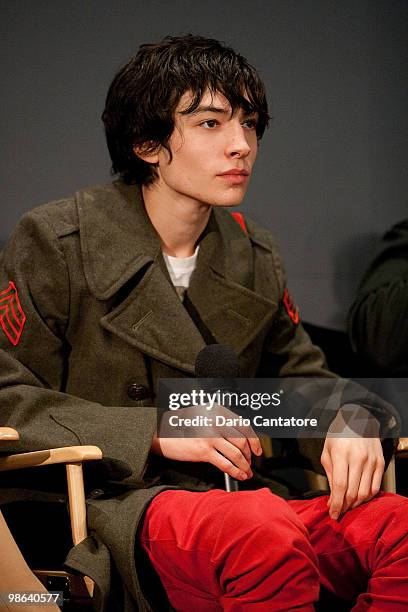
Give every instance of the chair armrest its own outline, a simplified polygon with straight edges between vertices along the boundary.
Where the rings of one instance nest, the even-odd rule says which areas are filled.
[[[397,453],[408,451],[408,438],[400,438],[399,443],[397,449]]]
[[[395,459],[400,459],[408,457],[408,438],[400,438],[394,456],[393,456],[387,469],[383,476],[382,488],[384,492],[389,492],[396,493],[396,478],[395,463]]]
[[[85,494],[82,465],[84,461],[98,460],[102,459],[102,452],[97,446],[73,446],[22,453],[0,457],[0,471],[5,471],[56,464],[66,464],[71,531],[74,545],[78,544],[87,537]],[[11,549],[17,558],[19,573],[23,572],[25,584],[34,584],[28,579],[37,580],[31,573],[6,526],[0,512],[0,532],[4,522],[4,534],[9,535]],[[19,440],[19,435],[16,430],[6,427],[0,427],[0,440]],[[85,576],[83,576],[86,587],[92,598],[94,585],[92,580]],[[36,590],[40,591],[42,587],[39,582]],[[2,602],[0,593],[0,610],[2,610]],[[55,605],[49,609],[59,609]],[[27,608],[22,608],[22,612]]]
[[[98,460],[102,459],[102,452],[97,446],[72,446],[36,451],[5,456],[0,458],[0,471],[5,471],[56,464],[66,464],[71,526],[73,541],[76,545],[87,537],[85,495],[82,466],[83,461]],[[3,432],[5,428],[1,428]]]
[[[17,431],[11,428],[7,427],[0,427],[0,441],[3,440],[17,440],[19,439],[19,435]]]
[[[96,460],[102,459],[102,452],[97,446],[74,446],[70,447],[64,447],[10,455],[0,458],[0,471],[4,471],[55,464],[64,463],[81,463],[85,461]]]

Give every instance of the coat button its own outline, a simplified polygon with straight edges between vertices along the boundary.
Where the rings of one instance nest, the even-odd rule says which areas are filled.
[[[87,496],[90,498],[94,499],[102,496],[103,494],[104,496],[104,491],[100,489],[95,489],[91,491],[91,493]]]
[[[144,400],[150,397],[150,392],[148,388],[144,385],[134,383],[129,386],[127,391],[128,397],[133,400],[137,401]]]

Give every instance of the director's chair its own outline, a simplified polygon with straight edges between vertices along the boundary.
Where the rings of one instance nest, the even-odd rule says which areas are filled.
[[[48,604],[42,607],[40,603],[26,605],[20,602],[12,605],[7,593],[47,593],[47,590],[63,591],[65,599],[83,609],[89,605],[93,592],[93,582],[89,577],[56,570],[30,570],[16,543],[1,513],[0,514],[0,539],[2,552],[0,562],[0,610],[48,612],[60,609],[56,604]],[[60,464],[66,465],[69,511],[73,545],[78,544],[87,537],[85,495],[82,464],[86,461],[101,460],[102,451],[96,446],[73,446],[4,456],[0,458],[0,471],[6,471]],[[0,427],[0,443],[4,441],[19,440],[18,432],[10,428]]]

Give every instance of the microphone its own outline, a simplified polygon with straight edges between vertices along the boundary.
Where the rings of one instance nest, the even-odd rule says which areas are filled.
[[[196,378],[206,378],[211,379],[224,378],[236,378],[240,376],[240,369],[237,357],[234,352],[229,346],[216,344],[210,344],[203,348],[197,355],[195,363],[195,374]],[[239,491],[238,480],[232,478],[229,474],[224,473],[225,487],[227,492]],[[231,387],[234,385],[231,382]]]

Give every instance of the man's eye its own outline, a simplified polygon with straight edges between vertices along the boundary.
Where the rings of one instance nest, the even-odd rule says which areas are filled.
[[[209,120],[207,120],[199,124],[202,126],[208,129],[212,129],[216,127],[219,123],[217,120],[213,119]]]
[[[253,118],[251,119],[246,119],[243,123],[244,126],[245,124],[247,128],[252,129],[256,129],[257,125],[257,120]]]

